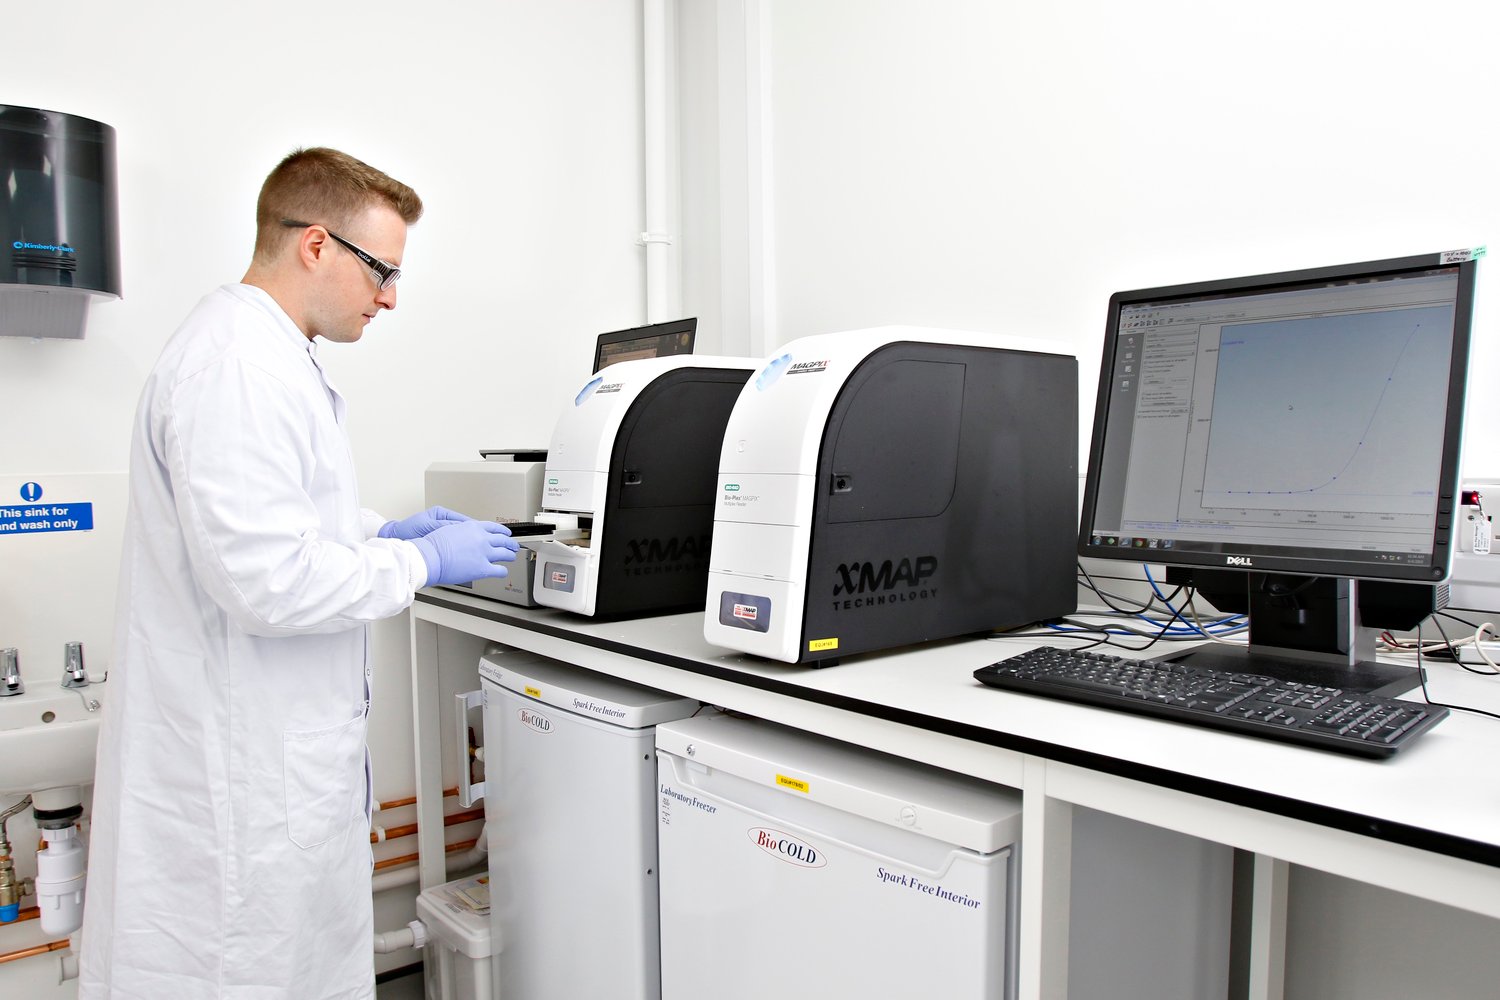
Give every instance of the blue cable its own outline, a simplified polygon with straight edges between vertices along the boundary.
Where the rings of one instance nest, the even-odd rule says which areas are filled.
[[[1189,623],[1189,619],[1178,609],[1171,604],[1162,593],[1152,575],[1148,564],[1143,563],[1142,568],[1147,581],[1157,598],[1187,626],[1186,631],[1193,634],[1207,635],[1211,634],[1222,635],[1227,634],[1232,630],[1243,628],[1247,623],[1244,615],[1230,615],[1200,628],[1196,623]],[[1212,631],[1216,627],[1231,622],[1236,623],[1228,629]]]

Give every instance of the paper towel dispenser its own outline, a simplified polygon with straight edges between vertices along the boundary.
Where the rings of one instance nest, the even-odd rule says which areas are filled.
[[[0,105],[0,335],[81,339],[92,296],[118,298],[121,292],[115,136],[112,126],[77,116],[26,107]]]

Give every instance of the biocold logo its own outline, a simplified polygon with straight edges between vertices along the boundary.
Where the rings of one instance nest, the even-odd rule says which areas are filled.
[[[766,828],[751,828],[747,833],[752,843],[762,850],[781,860],[798,867],[807,868],[821,868],[826,866],[827,860],[811,845],[780,831]]]
[[[554,731],[552,722],[545,717],[522,707],[517,713],[519,721],[524,725],[542,734],[550,734]]]

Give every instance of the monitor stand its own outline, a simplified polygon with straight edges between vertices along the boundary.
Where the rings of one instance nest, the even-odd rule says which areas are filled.
[[[1261,674],[1287,681],[1339,688],[1351,693],[1391,698],[1419,686],[1420,676],[1415,667],[1375,661],[1375,629],[1361,626],[1357,581],[1332,577],[1305,577],[1268,574],[1212,573],[1193,572],[1199,593],[1222,611],[1249,614],[1250,640],[1248,648],[1215,643],[1197,646],[1166,659],[1212,669]]]

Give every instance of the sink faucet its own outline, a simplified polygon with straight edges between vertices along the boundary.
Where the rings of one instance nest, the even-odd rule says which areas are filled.
[[[18,695],[24,693],[24,685],[21,678],[19,666],[19,654],[17,648],[0,649],[0,697]]]
[[[65,665],[62,686],[66,688],[79,688],[87,686],[90,682],[84,666],[83,653],[83,647],[81,642],[67,642],[65,646]]]

